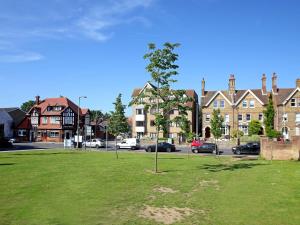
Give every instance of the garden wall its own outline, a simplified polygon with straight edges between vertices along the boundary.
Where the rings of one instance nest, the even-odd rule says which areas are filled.
[[[298,136],[293,136],[291,140],[292,141],[287,142],[275,141],[271,139],[265,138],[261,138],[261,154],[260,152],[261,157],[262,157],[267,160],[300,160],[300,137]]]

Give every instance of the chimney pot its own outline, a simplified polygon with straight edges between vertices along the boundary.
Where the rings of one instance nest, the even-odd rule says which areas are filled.
[[[296,79],[296,87],[299,88],[300,88],[300,78]]]

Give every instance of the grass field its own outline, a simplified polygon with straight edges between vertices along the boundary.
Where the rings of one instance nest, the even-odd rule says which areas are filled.
[[[53,151],[47,151],[0,153],[0,224],[36,225],[59,224],[105,225],[116,224],[140,225],[147,224],[226,224],[230,225],[239,224],[275,225],[290,224],[299,224],[300,218],[300,162],[249,160],[238,160],[227,157],[216,158],[212,156],[192,156],[188,158],[183,155],[160,154],[159,165],[161,173],[157,174],[152,173],[154,158],[153,154],[120,153],[120,159],[116,159],[114,153],[96,152]]]

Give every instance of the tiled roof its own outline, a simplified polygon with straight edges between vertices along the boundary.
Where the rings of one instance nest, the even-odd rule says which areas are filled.
[[[15,126],[17,125],[25,118],[26,114],[24,111],[19,108],[15,107],[10,107],[12,108],[0,108],[0,111],[4,111],[5,112],[11,117],[13,121]]]
[[[283,104],[283,103],[289,96],[289,94],[290,96],[292,92],[295,91],[295,88],[279,88],[278,90],[278,94],[275,95],[273,94],[274,97],[277,105],[279,105]]]
[[[23,118],[24,119],[20,122],[21,123],[17,125],[17,128],[20,129],[31,129],[32,126],[31,125],[30,117],[27,117]]]
[[[65,97],[61,97],[57,98],[46,98],[46,99],[41,101],[37,106],[36,104],[32,107],[35,108],[39,108],[42,116],[45,115],[51,115],[56,116],[54,115],[59,115],[66,109],[64,108],[70,107],[76,114],[78,111],[78,106],[73,102],[69,99]],[[63,109],[60,111],[47,111],[47,107],[49,106],[63,106]],[[81,116],[85,115],[88,111],[88,109],[80,109],[80,114]]]

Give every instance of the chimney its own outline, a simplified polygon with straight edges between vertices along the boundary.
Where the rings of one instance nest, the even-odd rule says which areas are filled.
[[[236,89],[235,88],[235,78],[233,74],[231,74],[229,80],[229,94],[235,94]]]
[[[262,76],[262,93],[263,95],[267,95],[266,79],[266,75],[264,73]]]
[[[205,81],[203,77],[202,82],[202,95],[200,96],[205,96]]]
[[[273,94],[277,94],[278,90],[277,85],[277,77],[276,73],[273,73],[272,80],[272,90]]]
[[[40,96],[37,95],[35,98],[36,98],[36,105],[39,105],[40,101]]]
[[[297,79],[296,80],[296,88],[300,88],[300,78],[299,78]]]

